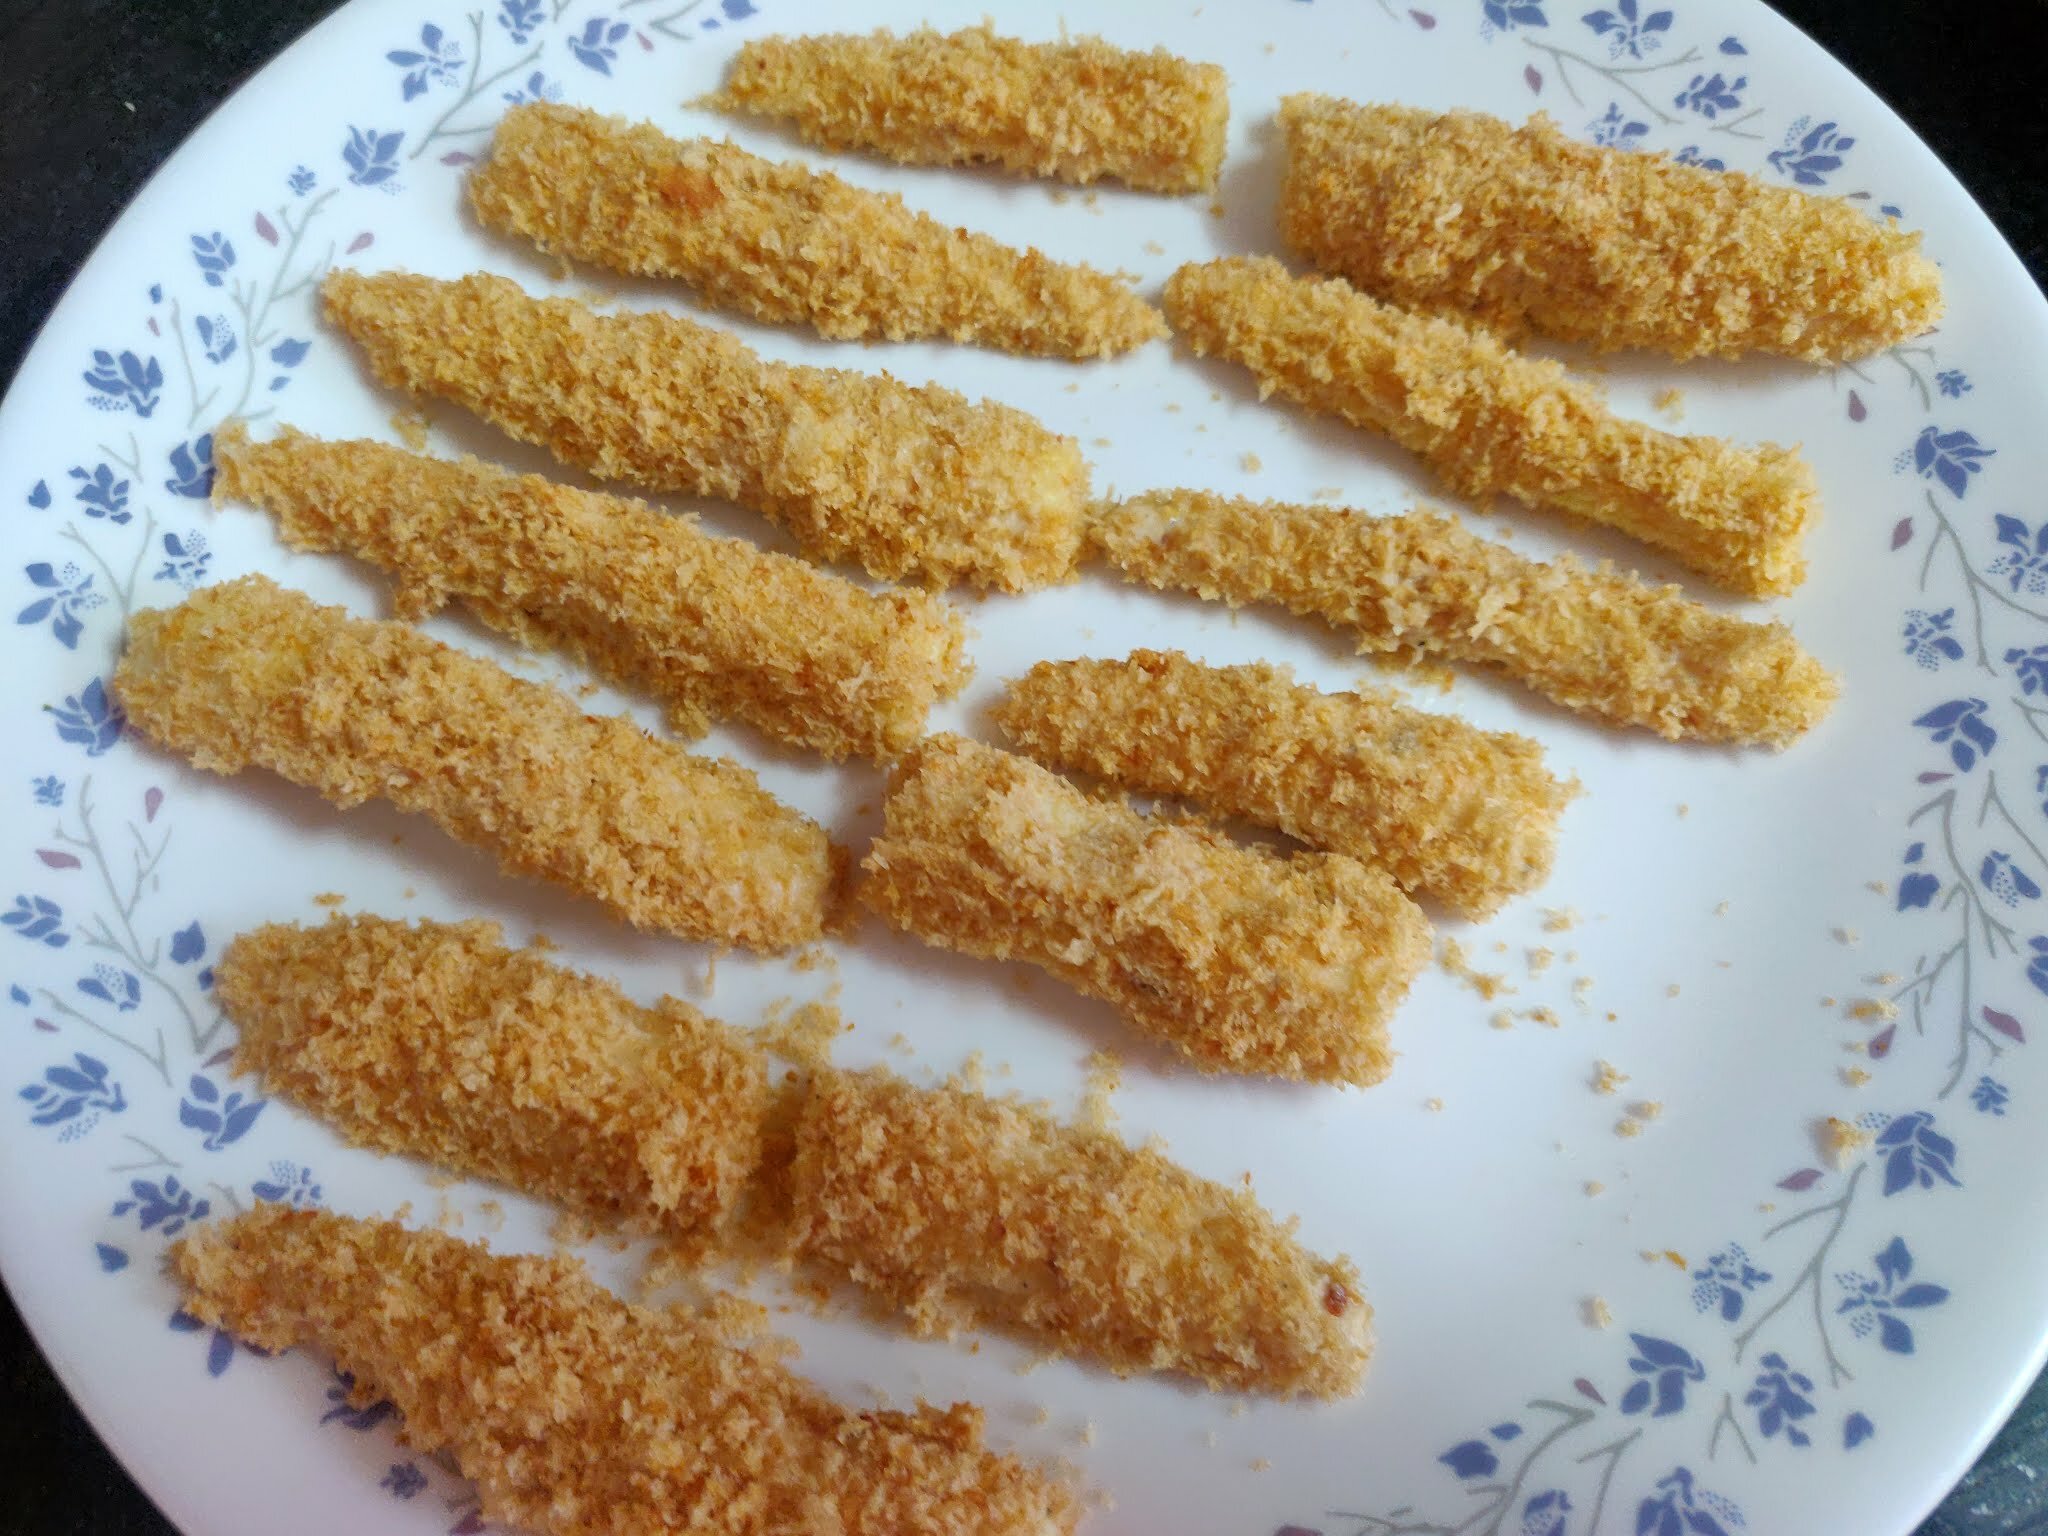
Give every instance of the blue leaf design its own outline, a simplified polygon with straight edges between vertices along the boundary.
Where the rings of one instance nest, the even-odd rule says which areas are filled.
[[[1490,1475],[1498,1468],[1498,1457],[1483,1441],[1469,1440],[1460,1443],[1437,1458],[1441,1463],[1451,1468],[1461,1480]]]
[[[209,1346],[206,1365],[208,1375],[217,1378],[225,1372],[232,1360],[235,1345],[232,1337],[224,1331],[217,1329]]]
[[[173,963],[190,964],[206,954],[206,943],[200,923],[195,921],[185,928],[179,930],[172,935],[169,952]]]
[[[294,367],[301,363],[310,349],[310,340],[285,339],[270,349],[270,356],[272,361],[284,367]]]
[[[1914,1338],[1911,1328],[1892,1312],[1886,1311],[1878,1314],[1879,1337],[1883,1348],[1894,1353],[1909,1354],[1914,1353]]]
[[[112,1273],[117,1272],[128,1266],[129,1258],[125,1251],[115,1246],[102,1242],[95,1245],[97,1255],[103,1272]]]
[[[190,1081],[189,1090],[193,1098],[205,1103],[212,1103],[218,1101],[220,1089],[204,1076],[194,1075]]]
[[[1639,1379],[1630,1385],[1620,1401],[1620,1410],[1625,1414],[1636,1414],[1649,1404],[1652,1389],[1648,1379]]]
[[[1874,1435],[1874,1425],[1865,1413],[1858,1411],[1848,1415],[1844,1422],[1843,1443],[1845,1450],[1853,1449]]]

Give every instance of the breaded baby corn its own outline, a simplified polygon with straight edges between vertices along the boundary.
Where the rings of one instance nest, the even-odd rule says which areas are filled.
[[[335,917],[320,927],[272,924],[236,936],[217,965],[216,996],[239,1032],[235,1071],[260,1073],[266,1093],[291,1100],[356,1144],[387,1153],[414,1154],[461,1173],[489,1178],[607,1222],[661,1229],[670,1236],[708,1235],[729,1221],[760,1162],[770,1093],[766,1056],[753,1042],[671,997],[638,1008],[615,985],[549,965],[538,949],[508,950],[493,922],[406,924],[377,917]]]
[[[1262,388],[1391,438],[1421,457],[1458,493],[1481,501],[1498,493],[1604,524],[1661,549],[1729,591],[1754,597],[1790,592],[1806,570],[1800,545],[1817,500],[1812,472],[1795,451],[1769,445],[1753,449],[1710,437],[1682,437],[1612,415],[1596,388],[1573,379],[1555,362],[1522,356],[1482,330],[1385,306],[1339,280],[1297,279],[1270,258],[1231,258],[1180,267],[1165,287],[1165,307],[1175,329],[1199,355],[1217,355],[1251,368]]]
[[[1038,45],[1000,36],[987,24],[942,35],[928,27],[900,36],[887,32],[764,38],[745,44],[734,59],[723,88],[705,105],[791,121],[808,142],[834,150],[869,149],[909,165],[992,164],[1019,174],[1083,183],[1111,177],[1141,190],[1174,193],[1214,190],[1223,158],[1228,114],[1227,80],[1220,66],[1192,63],[1159,48],[1143,53],[1116,48],[1094,37]]]
[[[883,833],[862,863],[861,901],[893,926],[929,944],[989,958],[1025,960],[1115,1007],[1132,1026],[1188,1056],[1199,1069],[1365,1085],[1381,1080],[1392,1066],[1385,1022],[1428,956],[1430,926],[1386,875],[1343,855],[1308,854],[1291,859],[1237,845],[1209,830],[1139,815],[1123,804],[1096,801],[1029,760],[943,733],[928,738],[903,758],[890,778]]]
[[[441,461],[370,441],[326,442],[291,431],[257,445],[237,424],[215,434],[215,499],[252,501],[275,515],[283,540],[294,548],[351,553],[394,577],[400,617],[422,619],[455,595],[487,622],[524,642],[563,646],[615,680],[647,687],[667,706],[677,731],[700,736],[713,716],[736,717],[780,741],[827,755],[891,759],[921,735],[930,705],[957,692],[972,672],[964,656],[965,625],[945,601],[923,593],[866,590],[803,561],[704,533],[690,517],[661,513],[643,503],[584,492],[475,460]]]
[[[470,204],[487,227],[528,237],[547,252],[638,276],[681,278],[712,306],[769,322],[807,324],[830,339],[942,337],[1027,354],[1080,358],[1110,356],[1167,334],[1163,318],[1119,278],[1085,265],[1060,262],[911,210],[898,195],[860,189],[827,172],[763,159],[725,141],[670,139],[648,124],[630,125],[580,108],[534,103],[515,107],[501,119],[487,159],[469,177]]]
[[[1837,693],[1836,681],[1780,623],[1762,624],[1715,612],[1685,598],[1677,586],[1651,586],[1604,565],[1589,569],[1567,556],[1546,565],[1474,536],[1452,518],[1426,512],[1378,518],[1335,507],[1257,502],[1183,490],[1154,492],[1100,508],[1091,535],[1096,548],[1131,580],[1185,590],[1235,606],[1266,601],[1349,630],[1361,651],[1436,656],[1494,667],[1557,703],[1619,724],[1645,727],[1667,738],[1785,746],[1822,719]]]
[[[1177,1369],[1223,1389],[1338,1398],[1356,1391],[1368,1357],[1370,1312],[1351,1263],[1310,1255],[1244,1188],[1197,1178],[1150,1149],[1132,1150],[1110,1133],[1058,1127],[1040,1113],[954,1088],[921,1089],[879,1070],[821,1074],[803,1101],[791,1174],[796,1244],[907,1311],[922,1331],[945,1333],[960,1322],[1018,1328],[1063,1350],[1096,1358],[1118,1372]]]
[[[635,927],[773,951],[817,939],[822,931],[840,862],[822,827],[774,799],[744,766],[694,755],[646,734],[626,719],[586,717],[565,695],[430,639],[402,623],[359,620],[254,575],[198,591],[174,609],[137,612],[112,683],[131,726],[204,769],[225,774],[260,765],[347,808],[374,797],[427,816],[454,838],[494,853],[505,870],[554,882],[594,898]]]
[[[939,385],[908,386],[890,377],[766,362],[732,336],[659,312],[600,314],[569,299],[534,299],[505,279],[478,274],[450,283],[401,273],[369,276],[339,269],[322,284],[326,317],[358,342],[384,385],[455,401],[507,432],[603,479],[735,501],[782,522],[813,559],[856,561],[874,576],[1020,590],[1068,579],[1074,570],[1088,474],[1074,440],[1052,434],[1023,412],[985,400],[978,405]]]
[[[1662,156],[1574,142],[1541,113],[1519,127],[1469,110],[1444,113],[1302,93],[1282,100],[1285,164],[1279,216],[1282,236],[1294,253],[1380,297],[1418,309],[1459,311],[1509,335],[1525,328],[1603,348],[1648,347],[1682,358],[1767,352],[1827,363],[1872,354],[1933,327],[1943,308],[1939,270],[1919,249],[1921,236],[1875,221],[1847,201],[1764,184],[1745,174],[1678,164]]]
[[[1545,772],[1540,745],[1521,735],[1480,730],[1455,717],[1413,709],[1388,689],[1327,694],[1294,682],[1289,669],[1264,663],[1212,668],[1173,651],[1137,650],[1126,660],[1042,661],[1011,685],[994,718],[1020,750],[1054,768],[1080,770],[1142,794],[1179,796],[1384,868],[1406,891],[1435,898],[1463,917],[1484,917],[1548,877],[1555,850],[1558,817],[1574,790]]]
[[[388,1398],[399,1409],[407,1442],[422,1452],[448,1451],[478,1489],[484,1518],[551,1536],[658,1536],[685,1530],[717,1536],[772,1536],[829,1531],[854,1536],[1037,1536],[1072,1531],[1079,1509],[1071,1490],[1038,1469],[983,1447],[981,1410],[965,1404],[906,1412],[848,1411],[765,1355],[730,1343],[728,1330],[689,1310],[633,1307],[597,1285],[575,1259],[492,1255],[480,1245],[383,1222],[265,1204],[232,1219],[201,1225],[171,1250],[171,1265],[188,1292],[184,1311],[267,1351],[313,1346],[353,1379],[358,1404]]]

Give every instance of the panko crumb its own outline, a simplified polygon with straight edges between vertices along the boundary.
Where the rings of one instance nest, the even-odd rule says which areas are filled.
[[[1675,423],[1683,420],[1685,415],[1685,398],[1682,390],[1676,386],[1667,386],[1654,396],[1652,402],[1653,408],[1668,420]]]
[[[1879,880],[1866,881],[1865,889],[1881,897],[1889,895],[1890,888],[1887,881]]]
[[[430,420],[424,412],[415,407],[405,407],[393,412],[388,419],[388,424],[406,447],[415,452],[424,452],[428,445]]]
[[[1731,903],[1725,899],[1718,902],[1712,910],[1712,915],[1716,917],[1722,917],[1727,915],[1731,908]]]
[[[1513,1028],[1514,1016],[1511,1010],[1503,1009],[1497,1009],[1489,1017],[1489,1025],[1496,1030],[1508,1030]]]
[[[1444,1109],[1444,1100],[1440,1097],[1433,1097],[1423,1100],[1423,1106],[1427,1112],[1438,1113]]]
[[[1097,1132],[1108,1132],[1117,1119],[1112,1097],[1121,1085],[1124,1062],[1113,1051],[1095,1051],[1087,1059],[1085,1084],[1074,1123],[1081,1128]]]
[[[1849,1019],[1862,1022],[1893,1021],[1899,1017],[1900,1009],[1897,1003],[1889,999],[1870,997],[1851,1000],[1845,1007],[1845,1014]]]
[[[1252,1459],[1248,1464],[1249,1469],[1254,1472],[1264,1472],[1271,1469],[1272,1463],[1269,1458],[1263,1456]]]
[[[1580,915],[1575,908],[1567,906],[1559,908],[1544,908],[1543,913],[1543,930],[1548,933],[1559,933],[1571,931],[1580,923]]]
[[[830,1066],[832,1048],[838,1039],[853,1027],[834,1006],[818,1001],[807,1001],[784,1013],[777,1011],[766,1017],[756,1034],[763,1047],[788,1060],[809,1069]]]
[[[1590,1180],[1585,1182],[1583,1187],[1584,1193],[1588,1198],[1596,1197],[1604,1193],[1606,1187],[1603,1182],[1596,1180]]]
[[[1142,248],[1146,254],[1154,256],[1163,256],[1166,252],[1166,247],[1155,240],[1148,239],[1143,244]]]
[[[1534,947],[1526,949],[1525,956],[1529,975],[1532,979],[1540,977],[1546,973],[1556,959],[1555,952],[1547,947]]]
[[[1835,1117],[1828,1117],[1821,1126],[1819,1134],[1820,1149],[1827,1161],[1838,1170],[1846,1168],[1857,1156],[1874,1143],[1874,1133],[1868,1129]]]
[[[1642,1122],[1631,1116],[1625,1116],[1616,1122],[1614,1132],[1616,1136],[1625,1139],[1632,1139],[1640,1136],[1644,1128]]]
[[[1851,1087],[1861,1087],[1872,1081],[1872,1074],[1860,1066],[1851,1066],[1840,1069],[1840,1074],[1845,1084]]]
[[[1661,1101],[1652,1101],[1646,1100],[1629,1105],[1628,1113],[1637,1118],[1646,1122],[1655,1120],[1661,1117],[1664,1107]]]
[[[1681,994],[1681,984],[1675,981],[1668,984],[1666,988],[1666,996],[1669,998],[1678,998]]]
[[[1628,1075],[1620,1071],[1605,1060],[1597,1060],[1592,1083],[1593,1091],[1603,1095],[1612,1095],[1618,1092],[1619,1087],[1631,1080]]]
[[[1076,1436],[1080,1444],[1087,1446],[1092,1446],[1096,1443],[1098,1436],[1097,1424],[1092,1419],[1085,1421],[1080,1427]]]
[[[1603,1330],[1611,1326],[1613,1319],[1611,1309],[1604,1298],[1596,1295],[1586,1299],[1583,1305],[1585,1322],[1588,1327]]]
[[[1571,995],[1574,1003],[1580,1010],[1590,1012],[1590,998],[1595,985],[1594,978],[1582,975],[1575,978],[1571,985]]]
[[[1444,974],[1460,981],[1484,1000],[1490,1001],[1502,995],[1512,995],[1516,989],[1508,983],[1504,974],[1476,971],[1470,964],[1466,948],[1458,939],[1447,936],[1439,941],[1437,960],[1439,968]]]
[[[341,893],[329,891],[316,894],[311,899],[313,905],[330,910],[338,909],[346,904],[348,898]]]
[[[1861,937],[1858,931],[1848,927],[1838,926],[1831,930],[1831,934],[1837,943],[1852,948],[1860,946]]]
[[[1246,452],[1240,457],[1240,468],[1247,473],[1256,473],[1263,469],[1262,459],[1255,453]]]

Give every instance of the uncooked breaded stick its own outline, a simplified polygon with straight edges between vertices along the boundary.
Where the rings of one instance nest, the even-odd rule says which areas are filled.
[[[401,273],[369,277],[343,270],[328,276],[322,290],[327,317],[360,344],[384,385],[455,401],[507,432],[603,479],[735,501],[783,522],[813,559],[856,561],[875,576],[1020,590],[1065,580],[1073,573],[1087,491],[1087,470],[1072,439],[1052,434],[1023,412],[931,385],[911,387],[889,377],[766,362],[732,337],[676,316],[656,313],[600,315],[573,300],[533,298],[505,279],[480,274],[448,283]]]
[[[1385,1022],[1428,955],[1429,925],[1386,875],[1343,855],[1308,854],[1292,859],[1238,846],[1216,832],[1139,815],[1123,804],[1098,802],[1029,760],[950,735],[935,735],[908,753],[891,776],[884,829],[862,864],[861,900],[894,927],[933,945],[989,958],[1025,960],[1115,1007],[1132,1026],[1183,1053],[1201,1069],[1363,1085],[1379,1081],[1392,1066]]]
[[[1211,668],[1174,651],[1138,650],[1126,660],[1045,661],[1012,683],[994,718],[1019,749],[1051,767],[1081,771],[1145,794],[1179,796],[1384,868],[1405,890],[1440,900],[1459,915],[1482,918],[1547,878],[1554,857],[1558,816],[1574,791],[1545,772],[1541,747],[1525,736],[1478,729],[1455,717],[1415,710],[1387,689],[1328,694],[1294,682],[1289,669],[1263,663]]]
[[[1939,271],[1919,250],[1921,236],[1874,221],[1850,203],[1650,154],[1574,142],[1541,113],[1519,128],[1483,114],[1360,104],[1306,93],[1284,99],[1279,113],[1287,147],[1279,217],[1283,239],[1298,255],[1380,297],[1419,309],[1459,310],[1508,335],[1525,328],[1603,348],[1648,347],[1682,358],[1772,352],[1824,363],[1868,355],[1932,328],[1943,308]]]
[[[425,637],[402,623],[358,620],[255,575],[197,592],[175,608],[134,614],[113,686],[132,727],[204,769],[225,774],[260,765],[347,808],[375,797],[427,816],[454,838],[493,853],[507,871],[549,880],[596,899],[635,927],[776,951],[820,937],[835,882],[838,856],[817,823],[776,801],[744,766],[694,755],[648,735],[626,719],[586,717],[564,694]]]
[[[448,1235],[267,1203],[232,1219],[203,1224],[171,1250],[171,1265],[187,1291],[185,1312],[267,1351],[312,1346],[353,1379],[356,1403],[388,1398],[399,1410],[407,1443],[424,1453],[446,1450],[478,1488],[484,1518],[552,1536],[741,1536],[828,1531],[853,1536],[949,1536],[969,1530],[1003,1536],[1071,1532],[1079,1510],[1071,1490],[1036,1468],[983,1448],[981,1410],[963,1404],[908,1413],[845,1410],[767,1355],[738,1346],[713,1314],[632,1306],[596,1285],[576,1259],[497,1255]]]
[[[215,498],[254,501],[275,515],[283,540],[294,548],[350,552],[394,576],[399,616],[418,620],[456,594],[485,621],[525,642],[564,646],[614,679],[647,687],[667,705],[677,731],[701,735],[712,716],[738,717],[777,740],[837,759],[853,754],[891,759],[921,735],[930,705],[957,692],[969,677],[963,621],[942,599],[921,593],[867,590],[794,558],[702,532],[692,518],[661,513],[642,503],[584,492],[467,458],[451,463],[368,441],[326,442],[291,431],[256,445],[237,424],[215,434]]]
[[[1185,1371],[1218,1388],[1334,1398],[1356,1391],[1369,1354],[1369,1315],[1353,1265],[1310,1255],[1244,1188],[1197,1178],[1150,1149],[1133,1150],[1111,1133],[1056,1126],[1040,1113],[954,1088],[921,1089],[879,1070],[820,1073],[802,1103],[790,1176],[796,1245],[905,1309],[924,1331],[945,1333],[960,1322],[1018,1328],[1058,1348],[1102,1361],[1117,1371]]]
[[[1233,605],[1267,601],[1349,630],[1361,651],[1429,655],[1492,666],[1565,707],[1676,739],[1785,746],[1820,720],[1836,696],[1836,680],[1778,623],[1762,624],[1715,612],[1685,598],[1677,586],[1651,586],[1603,565],[1589,570],[1568,556],[1546,565],[1476,537],[1451,518],[1425,512],[1377,518],[1335,507],[1265,503],[1174,489],[1102,507],[1091,533],[1097,549],[1132,580],[1186,590]]]
[[[1142,190],[1173,193],[1213,190],[1223,160],[1228,112],[1227,79],[1220,66],[1191,63],[1159,48],[1143,53],[1115,48],[1094,37],[1041,45],[1001,37],[987,24],[942,35],[928,27],[900,36],[887,32],[766,38],[746,43],[735,57],[723,88],[704,105],[788,120],[812,144],[836,150],[870,149],[906,164],[989,163],[1020,174],[1084,183],[1110,177]]]
[[[217,997],[239,1034],[234,1070],[260,1074],[265,1090],[310,1112],[357,1146],[421,1156],[460,1173],[492,1179],[607,1222],[659,1227],[670,1236],[709,1235],[730,1220],[760,1161],[770,1093],[766,1055],[744,1037],[671,997],[640,1009],[612,984],[550,966],[538,949],[507,950],[493,922],[405,924],[378,918],[337,916],[320,927],[272,924],[236,936],[216,968]]]
[[[764,321],[805,323],[832,339],[944,337],[1020,353],[1077,358],[1110,356],[1167,334],[1163,318],[1118,278],[1085,265],[1058,262],[906,208],[900,196],[863,190],[827,172],[766,160],[724,141],[670,139],[648,124],[632,125],[579,108],[537,103],[514,107],[501,119],[487,159],[469,178],[470,203],[485,226],[529,237],[546,252],[640,276],[681,278],[711,305]]]
[[[1610,526],[1668,553],[1722,587],[1749,597],[1789,592],[1804,578],[1802,538],[1817,499],[1811,472],[1795,451],[1768,445],[1754,450],[1714,438],[1677,436],[1612,414],[1595,388],[1574,380],[1555,362],[1522,356],[1482,330],[1385,306],[1339,280],[1296,279],[1273,260],[1234,258],[1184,266],[1166,284],[1164,305],[1176,330],[1198,354],[1222,356],[1252,369],[1262,388],[1391,438],[1424,459],[1457,493],[1480,500],[1501,493]]]

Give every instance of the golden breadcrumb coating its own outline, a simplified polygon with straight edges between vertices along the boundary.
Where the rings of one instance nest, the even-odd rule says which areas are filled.
[[[1137,650],[1126,660],[1042,661],[1011,685],[994,718],[1019,749],[1054,768],[1080,770],[1141,793],[1180,796],[1383,868],[1406,890],[1433,897],[1464,917],[1484,917],[1546,879],[1554,857],[1558,816],[1575,791],[1545,771],[1540,745],[1518,734],[1483,731],[1458,718],[1412,709],[1388,689],[1327,694],[1294,682],[1289,668],[1264,663],[1212,668],[1173,651]]]
[[[714,715],[738,718],[780,741],[839,759],[851,755],[891,759],[921,735],[930,705],[959,691],[971,674],[961,617],[937,596],[896,590],[875,594],[800,560],[702,532],[693,517],[665,514],[639,502],[592,494],[467,458],[450,463],[368,441],[326,442],[291,431],[256,445],[238,423],[215,433],[215,499],[253,501],[275,515],[284,542],[297,549],[350,552],[394,577],[399,616],[419,620],[457,595],[486,622],[526,643],[563,646],[614,680],[645,686],[665,703],[677,731],[699,736]]]
[[[234,1069],[261,1074],[266,1092],[291,1100],[359,1146],[413,1155],[565,1204],[585,1216],[684,1235],[713,1230],[727,1222],[760,1161],[769,1092],[767,1057],[743,1037],[671,997],[640,1009],[613,984],[553,967],[537,949],[508,950],[497,925],[485,922],[406,924],[373,917],[334,917],[323,926],[269,925],[239,935],[217,967],[217,997],[240,1032]]]
[[[1745,174],[1677,164],[1665,156],[1575,143],[1541,113],[1520,127],[1468,110],[1445,114],[1302,93],[1281,103],[1285,164],[1279,216],[1283,240],[1301,257],[1383,298],[1419,309],[1461,311],[1510,336],[1525,328],[1602,348],[1647,347],[1683,358],[1767,352],[1827,363],[1874,353],[1933,327],[1943,309],[1939,270],[1919,249],[1921,237],[1875,221],[1844,200],[1764,184]]]
[[[985,957],[1028,961],[1116,1007],[1133,1026],[1186,1054],[1200,1069],[1361,1084],[1379,1081],[1392,1066],[1385,1022],[1429,954],[1429,924],[1386,875],[1342,855],[1309,854],[1290,859],[1236,845],[1216,832],[1139,815],[1121,803],[1097,802],[1033,762],[954,736],[937,734],[911,750],[891,774],[883,832],[862,863],[861,900],[893,926],[927,943]]]
[[[878,1070],[820,1073],[802,1105],[791,1177],[796,1244],[904,1309],[921,1331],[946,1333],[959,1323],[1008,1327],[1105,1363],[1118,1372],[1179,1370],[1219,1388],[1335,1398],[1356,1391],[1368,1357],[1370,1314],[1352,1264],[1312,1256],[1243,1188],[1197,1178],[1150,1149],[1133,1150],[1109,1133],[1057,1126],[1040,1113],[956,1088],[921,1089]]]
[[[1785,746],[1822,719],[1837,693],[1836,680],[1778,623],[1762,624],[1715,612],[1685,598],[1676,586],[1653,587],[1605,565],[1589,569],[1567,556],[1546,565],[1476,537],[1451,518],[1427,512],[1376,518],[1333,506],[1272,504],[1173,489],[1101,507],[1091,534],[1099,551],[1132,579],[1240,604],[1270,601],[1353,632],[1361,651],[1436,656],[1494,667],[1561,705],[1620,724],[1645,727],[1667,738]]]
[[[774,36],[745,43],[732,63],[724,87],[707,106],[790,120],[809,143],[834,150],[869,149],[909,165],[994,164],[1016,173],[1082,183],[1110,177],[1142,190],[1177,193],[1214,190],[1223,159],[1228,115],[1227,78],[1219,65],[1191,63],[1160,48],[1143,53],[1115,48],[1095,36],[1039,45],[999,36],[986,24],[943,35],[927,27],[905,34]]]
[[[734,1346],[711,1315],[629,1305],[601,1288],[574,1259],[500,1256],[450,1236],[329,1213],[264,1205],[229,1220],[204,1224],[170,1250],[172,1268],[187,1290],[186,1312],[265,1350],[313,1346],[353,1378],[356,1402],[388,1398],[399,1408],[405,1441],[422,1452],[448,1451],[478,1489],[485,1518],[553,1536],[645,1536],[691,1530],[717,1536],[790,1536],[824,1531],[854,1536],[1035,1536],[1072,1530],[1079,1508],[1071,1490],[1034,1467],[983,1448],[981,1410],[965,1404],[905,1413],[848,1411],[766,1355]]]
[[[650,736],[624,718],[587,717],[559,690],[524,680],[393,621],[365,621],[254,576],[200,590],[175,608],[134,614],[113,685],[131,726],[204,769],[225,774],[260,765],[347,808],[374,797],[427,816],[457,840],[491,851],[507,871],[546,879],[593,897],[635,927],[774,950],[814,941],[823,930],[840,863],[822,827],[775,800],[742,765],[697,756]]]
[[[832,339],[944,337],[1020,353],[1076,358],[1111,356],[1167,334],[1163,318],[1114,275],[1007,245],[907,208],[899,196],[857,188],[829,173],[763,159],[724,141],[670,139],[649,124],[632,125],[579,108],[535,103],[515,107],[500,120],[488,159],[468,179],[471,204],[486,227],[530,237],[543,251],[641,276],[678,278],[694,286],[709,305],[773,323],[801,322]]]
[[[478,274],[450,283],[401,273],[367,276],[340,269],[322,284],[326,316],[361,345],[382,384],[459,403],[505,431],[603,479],[738,502],[782,522],[813,559],[856,561],[875,577],[1022,590],[1072,576],[1087,495],[1087,469],[1073,440],[1052,433],[1021,411],[930,385],[911,387],[890,377],[766,362],[733,337],[677,316],[655,313],[599,314],[569,299],[534,299],[503,278]]]
[[[1571,378],[1556,362],[1522,356],[1481,330],[1384,306],[1340,280],[1297,279],[1269,258],[1231,258],[1180,267],[1164,288],[1168,318],[1197,354],[1224,356],[1253,370],[1261,388],[1392,438],[1421,457],[1458,493],[1481,501],[1499,493],[1613,527],[1674,556],[1718,585],[1750,597],[1790,592],[1805,576],[1800,543],[1817,501],[1812,472],[1795,451],[1769,445],[1752,449],[1709,437],[1682,437],[1612,415],[1596,388]]]

